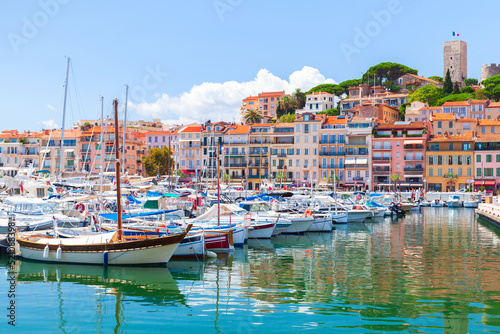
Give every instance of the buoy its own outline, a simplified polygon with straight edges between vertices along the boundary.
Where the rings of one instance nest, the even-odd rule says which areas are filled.
[[[62,255],[62,250],[60,246],[59,246],[57,250],[56,257],[57,260],[60,260]]]
[[[45,248],[44,247],[43,258],[47,259],[45,258],[48,258],[49,251],[49,247],[47,244]]]
[[[103,265],[106,265],[104,266],[108,265],[108,253],[106,250],[103,254]]]

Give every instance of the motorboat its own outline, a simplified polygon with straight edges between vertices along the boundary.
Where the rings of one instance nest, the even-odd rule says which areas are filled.
[[[447,201],[447,206],[450,207],[461,207],[462,205],[462,201],[459,195],[450,195]]]
[[[432,201],[431,202],[431,207],[443,207],[445,206],[444,202],[440,199],[436,199]]]

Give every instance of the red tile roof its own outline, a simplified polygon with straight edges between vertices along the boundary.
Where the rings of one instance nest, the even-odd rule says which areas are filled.
[[[474,133],[475,132],[471,131],[466,132],[466,133],[458,135],[438,135],[432,136],[428,142],[455,142],[470,141],[474,141]]]
[[[476,142],[500,142],[500,134],[481,134],[477,136]]]
[[[412,122],[409,124],[404,124],[386,123],[382,123],[375,127],[378,129],[384,130],[387,129],[424,129],[426,125],[422,122]]]

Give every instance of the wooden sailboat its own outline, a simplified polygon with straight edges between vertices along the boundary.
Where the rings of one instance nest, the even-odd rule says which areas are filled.
[[[17,248],[17,255],[23,258],[39,261],[104,265],[154,265],[167,263],[192,226],[188,225],[184,232],[171,235],[128,240],[122,234],[122,215],[120,181],[120,163],[118,145],[118,100],[114,99],[115,123],[115,144],[116,164],[117,198],[118,228],[116,232],[100,234],[93,234],[71,238],[59,238],[41,234],[16,234]]]

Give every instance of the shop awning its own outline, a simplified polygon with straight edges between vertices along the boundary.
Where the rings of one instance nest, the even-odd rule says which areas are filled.
[[[496,182],[497,181],[475,181],[474,184],[474,186],[495,186]]]
[[[404,145],[415,144],[423,144],[423,140],[405,140],[404,143]]]
[[[42,153],[48,153],[52,150],[48,149],[43,149],[39,151],[41,152],[40,153],[44,154]]]
[[[72,149],[65,149],[64,152],[73,152],[76,150]]]

